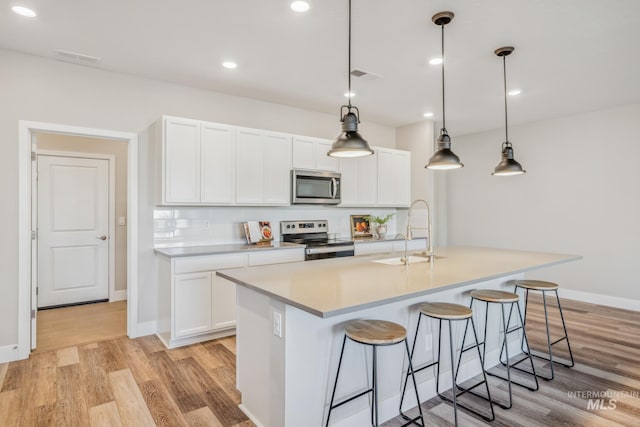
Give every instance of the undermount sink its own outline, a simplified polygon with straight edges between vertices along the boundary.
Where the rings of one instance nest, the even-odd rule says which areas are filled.
[[[403,257],[395,257],[391,258],[376,260],[372,261],[372,262],[384,264],[389,265],[405,265]],[[419,256],[408,256],[408,264],[411,264],[424,262],[428,262],[430,258]]]

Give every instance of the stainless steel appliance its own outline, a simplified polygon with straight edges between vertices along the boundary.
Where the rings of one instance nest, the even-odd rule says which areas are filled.
[[[312,171],[308,170],[294,169],[292,172],[292,204],[321,204],[328,205],[339,204],[341,201],[341,174],[337,172],[323,171]]]
[[[354,242],[349,240],[331,239],[328,238],[328,222],[325,220],[303,220],[299,221],[280,221],[281,240],[286,242],[302,244],[306,244],[305,255],[305,260],[311,260],[350,256],[354,256]]]

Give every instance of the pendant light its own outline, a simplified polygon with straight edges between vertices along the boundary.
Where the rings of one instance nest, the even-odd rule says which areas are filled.
[[[443,61],[441,65],[442,69],[442,127],[440,131],[440,135],[437,140],[436,151],[430,159],[428,163],[425,167],[434,170],[445,170],[462,168],[464,166],[460,161],[459,157],[451,151],[451,140],[446,128],[445,121],[445,79],[444,66],[445,62],[444,47],[444,26],[451,22],[454,16],[453,12],[446,11],[438,13],[432,17],[432,22],[441,27],[441,49]]]
[[[496,49],[494,53],[503,60],[504,99],[505,115],[505,141],[502,145],[502,159],[496,167],[492,175],[499,176],[508,176],[524,174],[526,172],[518,162],[514,158],[514,152],[511,144],[508,139],[507,93],[506,76],[506,56],[510,55],[514,50],[514,47],[508,46]]]
[[[349,98],[348,105],[342,105],[340,111],[342,127],[342,131],[327,154],[333,157],[361,157],[374,154],[368,143],[358,132],[359,116],[359,111],[357,107],[351,105],[351,99],[352,94],[351,89],[351,0],[348,1],[348,19],[349,23],[348,28],[348,96]]]

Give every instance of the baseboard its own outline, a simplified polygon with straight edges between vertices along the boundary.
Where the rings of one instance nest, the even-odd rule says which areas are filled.
[[[625,298],[605,295],[581,291],[579,291],[563,288],[559,288],[559,297],[589,303],[636,311],[640,311],[640,300],[636,300]]]
[[[255,427],[264,427],[257,419],[243,404],[239,404],[238,406],[239,408],[249,419],[252,422],[257,426]]]
[[[148,321],[146,322],[142,322],[138,323],[137,337],[139,337],[156,334],[157,330],[157,322],[155,321]]]
[[[124,300],[127,300],[127,290],[116,290],[112,296],[109,301],[112,302]]]
[[[11,344],[13,345],[8,345],[0,347],[0,364],[14,361],[18,360],[18,344]]]

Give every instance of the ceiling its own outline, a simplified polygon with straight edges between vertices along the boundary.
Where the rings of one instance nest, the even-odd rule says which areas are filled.
[[[441,119],[440,67],[427,64],[429,59],[440,54],[440,29],[430,21],[433,14],[445,9],[457,14],[445,30],[447,127],[452,136],[503,127],[502,63],[492,52],[500,46],[513,45],[516,51],[507,59],[508,87],[522,89],[522,94],[509,98],[509,121],[511,125],[640,101],[640,0],[432,0],[353,0],[352,66],[383,76],[379,78],[352,78],[353,104],[359,107],[362,119],[396,127],[424,120],[423,112],[432,111],[436,121]],[[61,49],[102,58],[98,63],[84,65],[324,112],[337,115],[347,89],[347,0],[311,0],[312,9],[304,15],[289,10],[289,0],[109,0],[12,0],[0,10],[0,47],[55,59],[54,50]],[[13,14],[8,6],[18,3],[37,10],[38,17],[30,19]],[[223,69],[220,62],[231,58],[239,64],[236,70]]]

